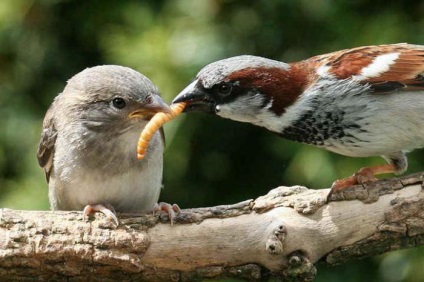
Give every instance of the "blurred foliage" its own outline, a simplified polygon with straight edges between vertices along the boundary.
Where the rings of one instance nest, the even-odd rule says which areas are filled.
[[[128,1],[110,0],[77,1],[61,0],[5,0],[0,3],[0,207],[23,209],[48,209],[47,185],[35,157],[43,116],[55,95],[61,91],[70,77],[87,67],[102,64],[117,64],[129,66],[145,74],[159,86],[165,100],[169,102],[195,75],[201,67],[215,60],[239,54],[253,54],[289,62],[341,49],[364,45],[405,42],[424,44],[424,1],[368,1],[364,0],[338,1],[323,0],[239,1],[210,0],[205,1],[175,0]],[[380,158],[356,159],[340,156],[318,149],[284,140],[261,128],[201,114],[184,115],[165,127],[168,143],[165,159],[163,201],[179,203],[183,208],[233,203],[264,194],[270,189],[279,185],[303,185],[316,188],[329,187],[334,179],[349,175],[361,166],[382,163]],[[320,267],[317,281],[413,281],[424,280],[422,247],[412,250],[399,251],[333,268]],[[422,149],[410,154],[410,172],[424,170]]]

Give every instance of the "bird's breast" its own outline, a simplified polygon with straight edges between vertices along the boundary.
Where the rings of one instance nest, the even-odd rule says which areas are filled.
[[[79,141],[73,141],[72,137],[68,136],[64,140],[62,135],[58,137],[57,146],[54,159],[54,165],[53,180],[50,187],[50,197],[52,201],[57,203],[55,209],[82,209],[86,204],[109,203],[118,211],[148,211],[158,199],[162,183],[163,157],[163,145],[159,132],[153,137],[145,158],[139,162],[136,151],[137,141],[142,128],[128,131],[116,137],[109,139],[99,135],[93,136],[86,134],[85,138],[77,138]]]
[[[422,114],[424,105],[424,92],[409,92],[385,94],[380,95],[371,93],[365,88],[349,88],[349,91],[342,87],[327,89],[323,92],[318,92],[304,96],[303,99],[288,109],[289,118],[282,116],[283,121],[281,131],[277,132],[284,138],[324,148],[331,151],[345,155],[360,157],[383,155],[405,150],[409,150],[424,146],[424,115]]]

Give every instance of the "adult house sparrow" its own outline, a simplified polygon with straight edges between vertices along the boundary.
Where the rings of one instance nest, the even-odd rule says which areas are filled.
[[[40,166],[44,169],[49,188],[49,199],[53,210],[75,210],[84,209],[84,217],[95,211],[101,211],[118,225],[115,209],[122,212],[144,212],[151,211],[158,199],[162,185],[164,138],[163,131],[154,135],[145,158],[141,161],[137,160],[136,150],[138,137],[147,120],[159,111],[169,111],[169,107],[161,98],[157,87],[146,77],[130,68],[113,65],[91,67],[77,74],[69,80],[63,92],[56,97],[46,114],[37,155]]]
[[[375,175],[387,173],[402,174],[407,168],[406,151],[424,146],[424,46],[405,44],[368,46],[339,51],[288,64],[260,57],[244,55],[221,60],[208,65],[201,70],[194,81],[189,85],[174,99],[173,103],[187,101],[189,104],[185,111],[207,112],[238,121],[247,122],[263,127],[285,138],[319,147],[339,154],[354,157],[382,156],[389,164],[362,168],[352,176],[334,182],[328,198],[336,191],[355,184],[376,180]]]

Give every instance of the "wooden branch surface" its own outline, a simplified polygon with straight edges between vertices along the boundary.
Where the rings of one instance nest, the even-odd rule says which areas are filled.
[[[423,174],[416,174],[401,178],[395,178],[360,186],[354,186],[338,194],[333,195],[330,204],[324,202],[329,189],[311,190],[300,186],[276,188],[258,199],[245,201],[234,205],[184,210],[172,227],[165,216],[120,214],[121,223],[117,228],[100,213],[89,222],[83,221],[81,212],[23,211],[0,209],[0,280],[14,281],[51,280],[90,281],[138,280],[151,281],[192,281],[210,278],[235,277],[250,280],[261,279],[269,275],[279,275],[291,280],[312,280],[317,272],[313,264],[319,261],[329,264],[336,264],[393,250],[424,244],[424,194],[422,183]]]

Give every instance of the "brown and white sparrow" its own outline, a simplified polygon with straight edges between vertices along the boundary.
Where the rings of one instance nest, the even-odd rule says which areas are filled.
[[[158,89],[148,78],[132,69],[114,65],[106,65],[89,68],[77,74],[69,80],[63,92],[57,96],[45,116],[37,155],[40,166],[44,169],[49,188],[49,199],[53,210],[84,210],[84,217],[94,211],[101,211],[117,224],[119,223],[114,211],[127,212],[143,212],[152,211],[158,199],[162,185],[162,177],[164,142],[163,132],[157,132],[152,139],[145,158],[141,161],[137,160],[136,149],[138,137],[147,120],[159,111],[169,111],[168,105],[161,99]]]
[[[368,46],[339,51],[310,58],[306,60],[289,64],[261,57],[244,55],[221,60],[208,65],[201,70],[194,81],[189,85],[174,99],[173,103],[185,101],[189,103],[186,112],[194,111],[211,113],[219,116],[264,127],[284,138],[316,146],[339,154],[354,157],[382,156],[389,164],[363,168],[350,177],[334,181],[332,188],[332,192],[354,184],[375,180],[375,175],[387,173],[403,173],[407,168],[407,160],[405,152],[424,146],[424,45],[394,44],[392,45]]]

